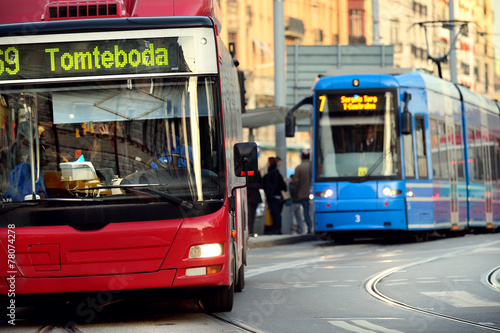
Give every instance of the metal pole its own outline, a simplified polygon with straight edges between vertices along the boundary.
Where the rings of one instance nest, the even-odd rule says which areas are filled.
[[[450,30],[450,51],[449,60],[450,74],[450,78],[451,82],[456,83],[457,83],[457,62],[456,55],[455,44],[453,41],[455,40],[454,17],[454,0],[449,0],[449,20],[452,26]]]
[[[378,0],[372,0],[372,10],[373,30],[373,45],[380,45],[380,41],[379,20],[379,5]]]
[[[275,106],[281,106],[286,107],[285,78],[284,60],[285,56],[284,19],[284,0],[274,0],[274,58],[275,76],[274,80],[275,90]],[[276,130],[275,134],[276,140],[276,155],[282,158],[282,163],[280,167],[280,172],[284,175],[286,175],[286,144],[285,127],[284,121],[276,125]]]
[[[274,80],[275,92],[275,106],[279,106],[286,107],[285,76],[285,40],[284,17],[284,0],[273,0],[274,24],[274,66],[275,76]],[[275,125],[276,155],[283,159],[279,169],[281,174],[286,178],[287,173],[286,172],[287,168],[286,164],[287,156],[285,129],[284,118],[282,123]],[[289,210],[285,206],[282,212],[282,232],[288,233],[289,227]]]

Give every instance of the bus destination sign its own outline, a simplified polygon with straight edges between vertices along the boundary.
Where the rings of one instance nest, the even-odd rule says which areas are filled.
[[[34,44],[0,45],[0,81],[43,79],[71,77],[113,75],[156,73],[178,73],[194,71],[193,37],[176,37],[128,39],[101,41],[87,41],[56,43]]]

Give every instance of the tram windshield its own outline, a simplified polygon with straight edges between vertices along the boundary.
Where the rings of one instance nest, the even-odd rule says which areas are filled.
[[[180,76],[165,78],[145,78],[44,85],[15,89],[11,86],[0,91],[0,119],[2,134],[0,138],[0,195],[4,204],[29,200],[56,200],[64,198],[65,202],[81,200],[94,200],[98,204],[111,198],[127,202],[124,198],[144,197],[159,197],[173,202],[190,201],[223,200],[225,191],[223,145],[219,103],[215,102],[218,96],[216,76]]]
[[[342,93],[334,92],[318,92],[316,115],[316,181],[331,181],[336,180],[359,181],[378,179],[396,179],[401,177],[401,167],[399,142],[396,91],[392,90],[373,90],[353,93],[352,91]]]

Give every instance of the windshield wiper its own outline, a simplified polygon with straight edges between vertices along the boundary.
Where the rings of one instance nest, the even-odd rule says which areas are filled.
[[[39,204],[40,202],[36,201],[38,200],[33,200],[33,201],[13,202],[2,202],[2,204],[0,208],[0,213],[3,213],[12,210],[22,207],[29,206],[34,206]]]
[[[176,205],[184,208],[190,210],[193,208],[193,204],[167,193],[153,189],[151,186],[166,186],[169,184],[149,184],[145,185],[141,184],[132,184],[128,185],[106,185],[95,187],[88,187],[83,190],[89,190],[112,189],[116,188],[119,189],[123,189],[145,193],[151,193],[156,195]]]
[[[54,202],[90,202],[103,201],[103,198],[38,198],[40,199],[22,201],[20,202],[3,202],[0,208],[0,213],[2,213],[22,207],[30,206],[36,206],[43,203]]]

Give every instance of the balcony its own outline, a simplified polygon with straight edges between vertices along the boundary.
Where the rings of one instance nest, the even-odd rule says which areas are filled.
[[[292,17],[287,17],[285,20],[285,37],[288,38],[303,40],[305,31],[304,24],[302,20]]]
[[[366,45],[366,37],[364,36],[349,36],[349,45],[359,45],[361,44]]]

